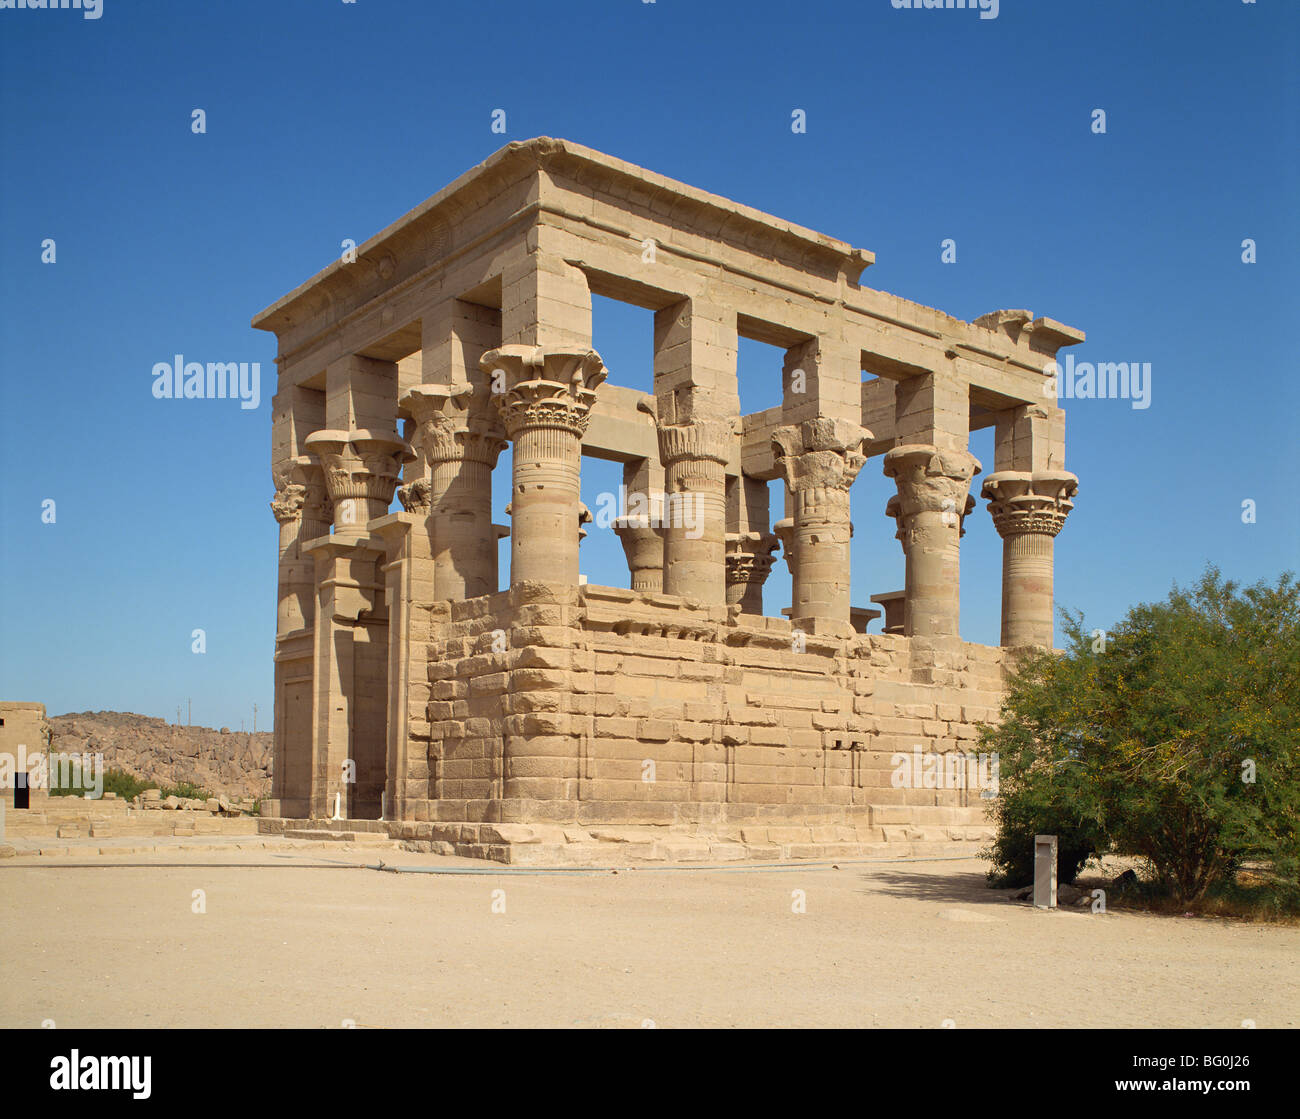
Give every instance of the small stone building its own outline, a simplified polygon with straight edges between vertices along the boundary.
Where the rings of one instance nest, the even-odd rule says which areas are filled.
[[[29,802],[43,801],[49,796],[46,787],[47,757],[51,741],[51,728],[44,705],[38,702],[0,701],[0,801],[10,806],[15,805],[15,789],[20,780],[27,785]]]
[[[1021,310],[999,310],[968,323],[860,284],[871,253],[564,140],[513,142],[252,320],[279,339],[271,458],[280,541],[272,817],[390,821],[392,834],[510,860],[548,856],[593,837],[688,838],[703,850],[794,855],[978,839],[985,825],[981,790],[959,780],[981,721],[996,718],[1010,649],[1053,641],[1053,541],[1071,507],[1077,480],[1064,470],[1064,422],[1050,375],[1058,349],[1083,341],[1083,332]],[[995,461],[982,490],[1004,546],[1001,648],[965,643],[957,636],[960,541],[976,514],[969,431],[995,428]],[[863,632],[870,611],[849,585],[849,489],[863,467],[881,469],[898,486],[881,527],[857,524],[853,546],[879,550],[895,534],[906,556],[906,587],[872,597],[883,610],[884,633]],[[628,587],[579,585],[579,544],[588,515],[578,489],[584,455],[622,463],[629,507],[614,524],[627,553]],[[653,311],[653,394],[624,387],[590,347],[593,293]],[[782,405],[742,416],[735,361],[741,336],[785,350]],[[763,583],[779,550],[793,577],[793,603],[763,603]],[[511,503],[493,519],[491,472],[507,443],[512,449]],[[510,535],[510,571],[498,572],[498,540]]]

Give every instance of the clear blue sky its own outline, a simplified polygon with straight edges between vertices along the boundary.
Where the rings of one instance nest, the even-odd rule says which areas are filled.
[[[0,698],[44,701],[52,712],[114,708],[170,717],[191,697],[195,723],[237,726],[271,714],[277,527],[267,507],[274,337],[250,329],[249,317],[333,260],[344,237],[361,242],[507,141],[543,134],[571,139],[875,251],[863,282],[968,319],[998,308],[1025,307],[1087,330],[1077,360],[1151,362],[1151,407],[1110,400],[1067,401],[1067,466],[1081,477],[1077,506],[1057,543],[1057,599],[1101,627],[1215,563],[1247,582],[1297,566],[1297,258],[1297,70],[1300,6],[1289,0],[1156,3],[1002,0],[996,20],[968,11],[895,11],[888,0],[796,4],[620,0],[418,3],[389,0],[106,0],[98,21],[74,11],[0,11],[0,320],[0,533]],[[891,490],[872,459],[855,488],[854,600],[902,586],[902,555],[882,508]],[[262,406],[245,412],[229,401],[156,401],[150,369],[174,356],[262,363]],[[963,637],[998,642],[1000,545],[981,501],[963,544]],[[648,313],[598,301],[594,338],[617,382],[644,385],[651,351]],[[779,354],[747,343],[739,361],[746,410],[779,399]],[[594,532],[582,549],[590,581],[627,584],[621,549],[610,533]],[[584,497],[618,484],[617,470],[587,459]],[[971,448],[992,470],[992,433],[979,432]],[[767,612],[789,593],[780,562]],[[190,653],[192,629],[207,630],[207,654]],[[495,108],[507,110],[506,136],[489,130]],[[957,241],[957,263],[940,262],[942,239]],[[1258,263],[1242,264],[1242,239],[1256,240]],[[206,110],[207,134],[191,132],[193,109]],[[57,263],[41,263],[43,239],[56,240]],[[792,110],[806,110],[807,133],[791,132]],[[1106,134],[1091,131],[1095,108],[1107,111]],[[1241,523],[1245,499],[1257,502],[1257,522]],[[56,501],[56,523],[42,523],[43,500]]]

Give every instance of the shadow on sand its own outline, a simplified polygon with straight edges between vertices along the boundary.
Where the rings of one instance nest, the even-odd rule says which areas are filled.
[[[1005,908],[1009,891],[989,889],[983,871],[978,869],[956,870],[946,873],[920,873],[886,869],[870,869],[862,873],[863,893],[880,893],[913,900],[959,903],[969,905],[992,905]]]

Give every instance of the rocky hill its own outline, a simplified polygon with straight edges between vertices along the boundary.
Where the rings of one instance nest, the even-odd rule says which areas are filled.
[[[271,795],[272,734],[268,732],[248,733],[171,724],[162,719],[122,712],[84,712],[48,717],[52,732],[51,750],[58,752],[103,754],[105,769],[120,769],[134,776],[166,786],[188,781],[215,795],[261,798]]]

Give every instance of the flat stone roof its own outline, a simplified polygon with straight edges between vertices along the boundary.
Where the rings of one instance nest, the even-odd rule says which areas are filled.
[[[852,282],[874,261],[874,254],[839,240],[570,141],[543,136],[507,144],[356,248],[357,258],[392,250],[407,234],[439,221],[439,210],[492,174],[531,167],[538,172],[548,165],[562,171],[567,167],[609,181],[613,187],[630,180],[659,194],[669,194],[703,209],[724,213],[732,224],[739,222],[787,242],[795,242],[817,253],[836,259]],[[253,317],[252,327],[273,331],[290,322],[289,309],[311,290],[327,282],[347,265],[338,259]]]

